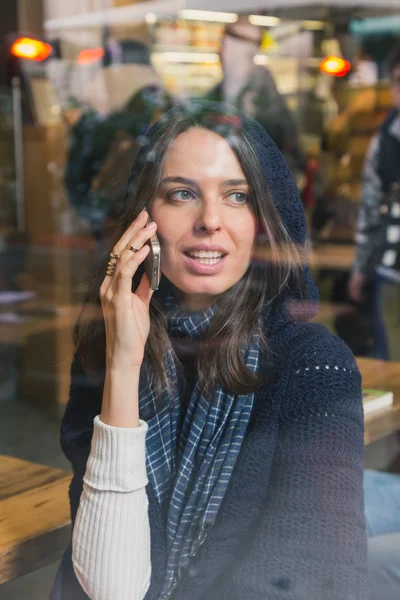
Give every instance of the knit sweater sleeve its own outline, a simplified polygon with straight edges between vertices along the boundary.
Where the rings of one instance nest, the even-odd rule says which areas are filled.
[[[282,600],[366,600],[366,562],[367,551],[363,504],[363,413],[360,375],[354,358],[345,344],[322,328],[314,330],[312,335],[304,336],[301,343],[293,343],[289,352],[291,363],[287,368],[287,388],[282,402],[280,432],[274,459],[269,498],[261,525],[257,532],[254,546],[264,550],[252,554],[250,579],[258,597]]]
[[[142,420],[139,427],[134,429],[113,427],[103,424],[98,416],[94,419],[94,431],[78,510],[72,539],[72,560],[75,573],[82,588],[92,600],[143,600],[149,586],[151,569],[150,556],[150,536],[148,514],[148,503],[145,488],[147,482],[145,458],[145,439],[147,424]]]
[[[147,497],[144,487],[146,483],[144,468],[144,449],[145,425],[133,431],[111,428],[100,422],[98,416],[101,411],[103,389],[86,373],[78,359],[74,358],[71,369],[70,395],[61,426],[61,446],[73,469],[73,476],[69,490],[73,534],[74,554],[70,545],[64,553],[50,596],[51,600],[81,600],[105,598],[114,599],[128,597],[122,594],[110,592],[109,585],[122,583],[124,577],[130,578],[134,574],[138,575],[134,586],[130,591],[129,600],[134,598],[133,589],[138,590],[136,598],[143,598],[149,573],[147,546],[149,540],[147,506]],[[117,537],[119,542],[117,554],[125,566],[129,554],[134,555],[140,549],[140,561],[127,570],[110,555],[115,546]],[[111,561],[102,572],[100,565],[107,562],[108,555]],[[105,583],[104,577],[108,578],[109,583]],[[123,516],[129,513],[125,522]],[[123,531],[117,534],[123,525]]]

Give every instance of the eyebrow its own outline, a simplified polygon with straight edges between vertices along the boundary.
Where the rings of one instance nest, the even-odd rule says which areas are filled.
[[[186,185],[190,185],[194,187],[197,187],[198,185],[196,181],[191,179],[186,178],[177,176],[171,176],[165,178],[161,180],[160,185],[163,185],[167,183],[180,183]]]
[[[163,185],[169,183],[178,183],[195,187],[198,187],[198,182],[194,180],[182,177],[176,176],[171,176],[165,178],[161,180],[160,185]],[[222,187],[229,187],[233,186],[244,185],[249,186],[248,182],[244,179],[240,178],[241,179],[229,179],[224,181],[219,185]]]
[[[220,185],[223,187],[228,187],[242,185],[248,185],[248,182],[244,179],[241,178],[237,179],[232,179],[226,180]]]

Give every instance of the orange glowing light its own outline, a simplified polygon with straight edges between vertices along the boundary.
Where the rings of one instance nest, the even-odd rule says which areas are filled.
[[[78,56],[77,61],[78,63],[83,64],[94,62],[103,58],[104,54],[104,49],[100,47],[98,48],[93,48],[85,49],[81,50]]]
[[[336,77],[342,77],[346,75],[350,71],[351,67],[350,62],[342,58],[333,56],[329,56],[321,62],[320,67],[321,71]]]
[[[44,42],[30,38],[25,37],[21,38],[18,38],[13,44],[11,48],[11,52],[15,57],[31,60],[39,61],[43,61],[48,58],[52,51],[52,46]]]

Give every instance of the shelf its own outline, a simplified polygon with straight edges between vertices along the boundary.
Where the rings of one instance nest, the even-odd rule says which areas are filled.
[[[195,53],[187,53],[177,52],[152,53],[153,60],[165,63],[184,64],[197,64],[218,65],[220,61],[219,60],[219,55],[216,53],[205,53],[201,52]]]
[[[382,0],[378,3],[374,0],[270,0],[266,1],[248,0],[245,4],[246,12],[251,13],[256,13],[267,7],[268,11],[279,10],[302,8],[309,8],[312,14],[312,7],[330,7],[335,9],[340,8],[344,10],[349,8],[366,9],[370,8],[375,10],[398,9],[398,0]],[[234,12],[243,12],[243,0],[200,0],[186,0],[185,5],[185,9],[195,9]]]
[[[175,52],[182,53],[208,53],[213,54],[218,53],[218,49],[214,47],[189,46],[187,45],[166,45],[154,44],[151,49],[151,53],[171,53]]]
[[[182,2],[179,0],[154,0],[147,2],[142,2],[125,6],[117,7],[106,10],[83,13],[66,17],[62,17],[57,19],[49,19],[44,22],[44,29],[48,31],[67,29],[92,28],[101,27],[108,25],[126,25],[132,23],[145,21],[145,16],[149,13],[153,13],[159,16],[175,16],[182,8]]]
[[[156,44],[152,48],[151,54],[161,61],[164,55],[164,62],[177,63],[219,63],[219,55],[218,50],[212,47],[188,46],[160,45]],[[255,64],[264,66],[276,62],[281,61],[296,60],[304,66],[318,69],[322,58],[313,57],[309,58],[299,58],[295,56],[284,56],[271,52],[258,52],[255,57]],[[198,59],[195,58],[198,54]]]
[[[107,10],[88,12],[61,18],[49,19],[44,22],[44,29],[50,31],[66,29],[89,28],[101,27],[107,25],[126,25],[132,23],[144,21],[146,14],[153,13],[159,16],[176,16],[181,10],[186,9],[231,12],[243,12],[243,0],[200,0],[185,0],[152,0],[147,2],[141,2],[125,6],[111,8]],[[277,9],[281,10],[297,8],[309,8],[311,14],[313,7],[327,6],[335,9],[340,8],[344,10],[351,8],[363,11],[369,8],[383,12],[386,9],[398,10],[398,0],[381,0],[378,8],[375,0],[322,0],[268,0],[268,10],[272,11]],[[261,8],[259,0],[250,1],[246,6],[246,13],[257,13]]]

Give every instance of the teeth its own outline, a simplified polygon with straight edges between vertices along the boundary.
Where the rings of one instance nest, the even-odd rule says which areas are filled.
[[[222,252],[216,251],[207,251],[201,250],[203,251],[193,251],[189,252],[189,255],[193,257],[202,258],[212,259],[213,258],[219,258],[223,256]]]
[[[211,259],[205,258],[206,259],[196,258],[196,260],[197,260],[203,264],[215,264],[221,260],[221,257],[217,258],[213,258]]]
[[[219,262],[222,258],[221,256],[217,258],[201,258],[192,256],[195,260],[203,264],[215,264]]]

